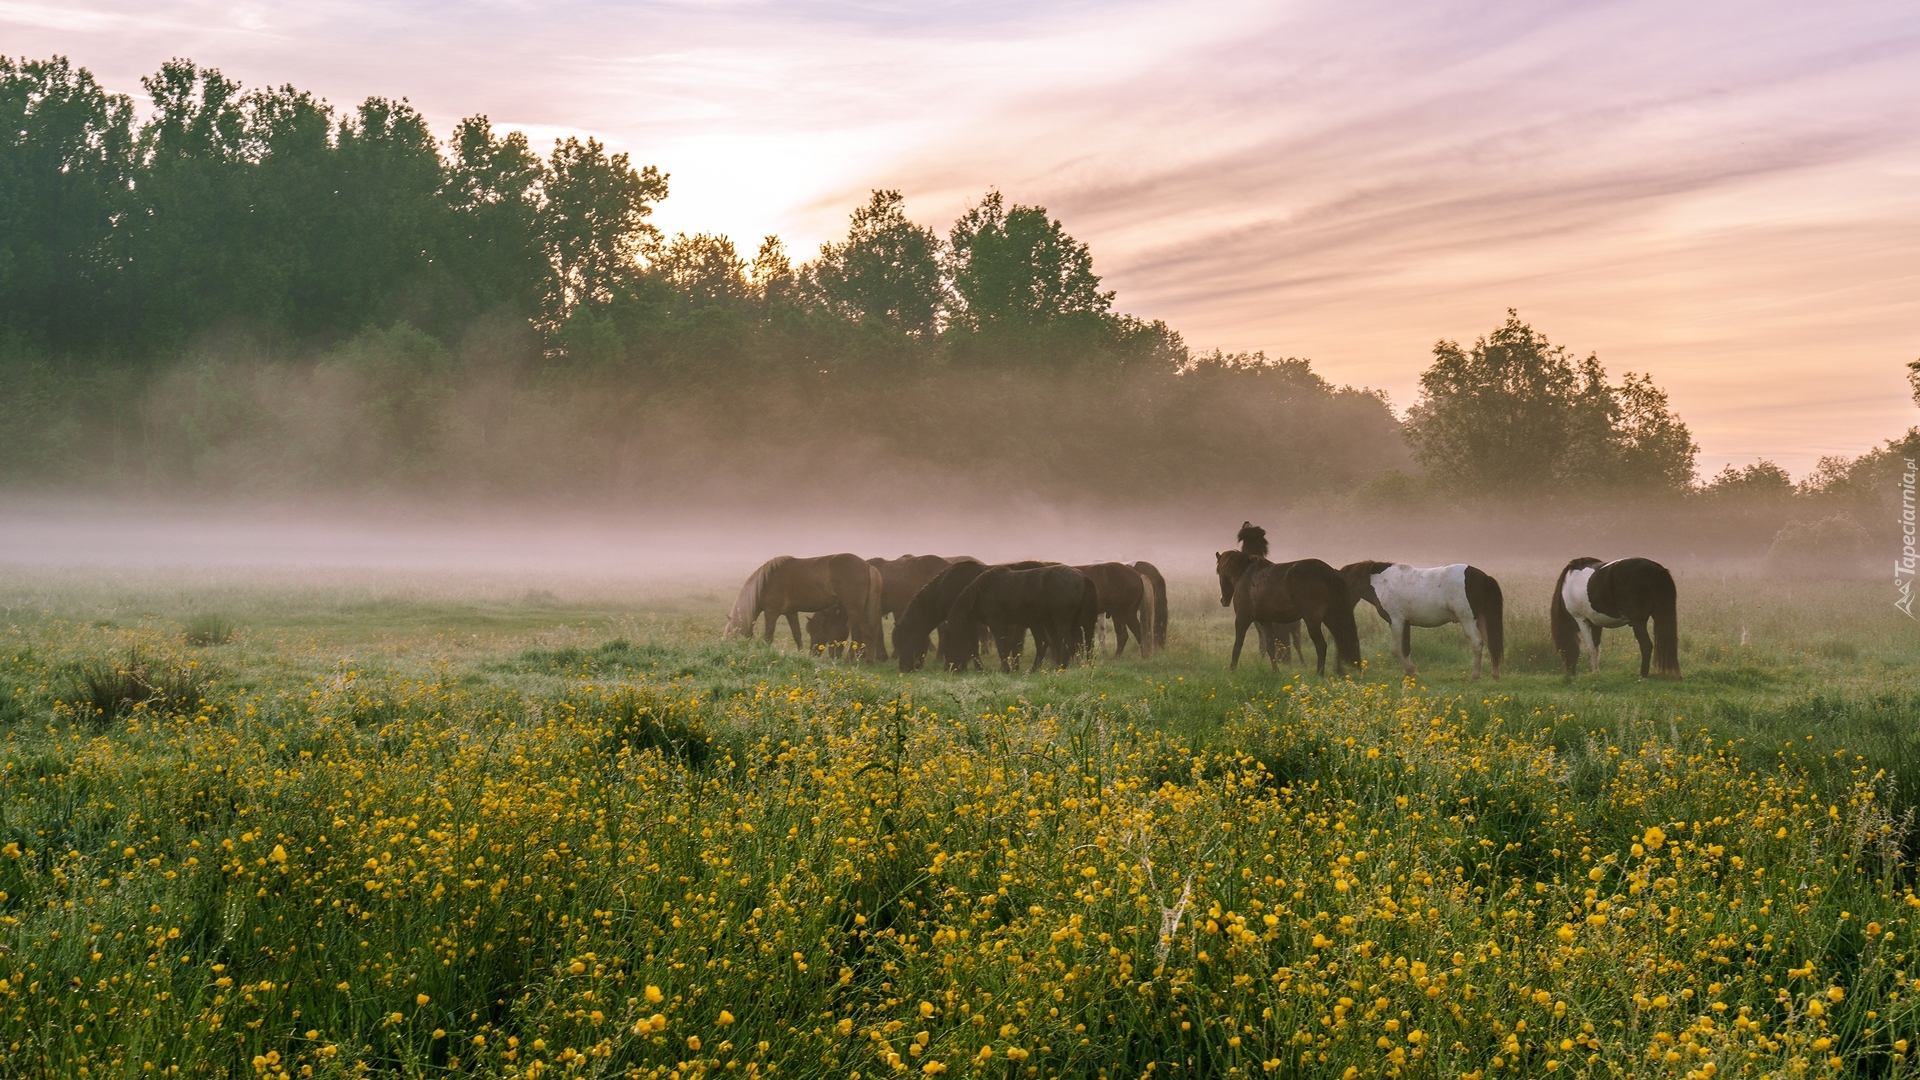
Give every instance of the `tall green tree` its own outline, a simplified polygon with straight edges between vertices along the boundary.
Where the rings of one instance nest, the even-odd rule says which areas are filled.
[[[678,234],[654,262],[653,268],[669,282],[675,291],[678,306],[684,310],[740,306],[748,300],[752,289],[747,265],[740,257],[732,241],[724,235],[702,234]]]
[[[0,329],[28,334],[58,346],[100,345],[102,338],[97,298],[113,284],[112,236],[118,211],[122,210],[132,167],[133,111],[130,99],[105,92],[87,70],[74,68],[64,56],[40,62],[0,57]]]
[[[1050,217],[1044,207],[1015,205],[1008,209],[1000,192],[991,191],[957,220],[950,232],[946,255],[947,269],[954,296],[952,325],[972,332],[1019,331],[1076,317],[1097,319],[1110,311],[1114,293],[1101,291],[1088,247],[1068,235],[1059,221]]]
[[[475,116],[457,125],[449,142],[450,159],[444,196],[453,214],[445,257],[458,277],[472,310],[530,317],[538,313],[550,273],[540,236],[542,191],[547,175],[545,164],[530,149],[526,136],[518,131],[497,136],[486,116]]]
[[[130,329],[141,347],[152,349],[175,343],[193,329],[258,314],[274,283],[256,274],[250,167],[250,133],[240,86],[214,69],[201,69],[191,61],[175,59],[141,82],[152,101],[152,111],[138,138],[139,165],[135,173],[126,226],[119,229]]]
[[[903,196],[896,190],[874,190],[867,204],[852,212],[847,240],[824,245],[808,272],[820,301],[833,313],[852,322],[875,325],[905,336],[924,337],[936,332],[945,301],[937,235],[906,218]]]
[[[1532,496],[1586,491],[1602,487],[1679,491],[1691,484],[1697,451],[1684,424],[1670,410],[1666,396],[1648,377],[1629,374],[1621,386],[1610,385],[1596,356],[1576,361],[1564,347],[1554,345],[1510,310],[1505,324],[1467,348],[1443,339],[1434,346],[1434,363],[1421,375],[1421,398],[1407,416],[1407,433],[1417,457],[1435,478],[1459,491],[1498,496]]]
[[[660,243],[660,231],[647,220],[654,205],[668,196],[668,177],[652,166],[634,170],[626,153],[608,155],[598,140],[570,138],[557,143],[550,158],[540,230],[554,283],[548,295],[548,316],[559,318],[578,305],[607,302],[640,272],[644,258]]]
[[[383,324],[401,316],[422,323],[430,317],[434,254],[445,233],[444,168],[437,143],[422,116],[405,102],[372,96],[337,128],[334,154],[339,182],[335,205],[336,237],[316,250],[316,272],[297,308],[314,313],[294,326],[304,336],[353,333],[370,321]]]

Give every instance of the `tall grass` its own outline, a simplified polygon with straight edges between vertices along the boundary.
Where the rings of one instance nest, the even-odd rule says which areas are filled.
[[[896,677],[711,640],[711,627],[642,639],[630,618],[458,651],[370,624],[354,645],[251,631],[189,708],[131,707],[103,726],[62,670],[139,646],[149,667],[181,662],[163,628],[111,630],[48,618],[15,625],[8,684],[27,688],[0,761],[0,1073],[11,1075],[554,1075],[1431,1076],[1906,1073],[1916,1030],[1909,815],[1902,783],[1913,694],[1878,666],[1903,660],[1897,648],[1836,620],[1811,635],[1859,642],[1853,660],[1768,645],[1704,661],[1725,628],[1701,615],[1682,684],[1638,684],[1617,661],[1600,679],[1525,674],[1469,687],[1417,652],[1433,680],[1324,683],[1293,670],[1221,672],[1217,625],[1188,618],[1170,655],[1150,663],[1105,661],[1059,676]]]

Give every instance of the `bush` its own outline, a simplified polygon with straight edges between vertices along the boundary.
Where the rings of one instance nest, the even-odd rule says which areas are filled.
[[[1765,568],[1770,572],[1802,577],[1834,577],[1859,575],[1864,569],[1871,538],[1867,530],[1850,515],[1843,513],[1812,522],[1800,521],[1790,522],[1777,533],[1765,559]]]
[[[123,717],[143,708],[150,712],[171,713],[189,711],[200,703],[212,682],[206,669],[197,663],[152,662],[136,648],[130,651],[124,664],[103,658],[81,662],[74,670],[70,702],[80,716],[97,724]]]
[[[235,627],[231,620],[219,614],[200,614],[187,619],[184,629],[184,637],[187,644],[193,646],[223,645],[231,641]]]

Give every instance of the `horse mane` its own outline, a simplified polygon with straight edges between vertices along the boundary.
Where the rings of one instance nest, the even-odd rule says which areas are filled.
[[[782,555],[769,560],[749,576],[741,588],[731,609],[723,633],[723,638],[744,634],[750,635],[752,621],[761,613],[762,596],[768,580],[775,571],[786,564],[794,561],[794,557]]]
[[[1265,529],[1249,522],[1244,522],[1237,535],[1241,551],[1252,558],[1266,558],[1270,549]]]

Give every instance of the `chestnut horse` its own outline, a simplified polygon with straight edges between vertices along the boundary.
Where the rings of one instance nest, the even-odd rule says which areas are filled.
[[[1256,623],[1286,623],[1303,619],[1317,654],[1316,674],[1325,675],[1326,641],[1321,626],[1331,629],[1337,649],[1335,674],[1344,674],[1348,664],[1358,668],[1361,658],[1353,612],[1354,600],[1345,580],[1328,564],[1315,558],[1277,564],[1243,549],[1265,550],[1265,531],[1248,523],[1241,529],[1242,550],[1216,552],[1216,571],[1222,587],[1221,603],[1234,609],[1236,634],[1229,670],[1236,670],[1248,627]]]
[[[777,619],[786,617],[796,646],[802,650],[800,613],[825,611],[838,604],[849,614],[849,637],[857,656],[873,661],[880,648],[880,610],[882,583],[880,571],[855,555],[844,553],[810,558],[778,556],[759,567],[743,585],[730,612],[723,637],[750,635],[755,620],[765,615],[765,639],[771,643]]]
[[[1153,649],[1151,630],[1154,610],[1152,589],[1142,573],[1122,563],[1107,562],[1075,566],[1096,588],[1097,614],[1112,617],[1116,639],[1115,658],[1121,655],[1128,640],[1129,630],[1138,640],[1142,659],[1151,656]],[[1091,641],[1084,643],[1091,649]]]
[[[866,560],[881,573],[881,617],[893,616],[897,628],[901,615],[914,595],[931,579],[956,561],[937,556],[904,555],[894,560],[871,558]],[[833,656],[839,656],[839,644],[848,639],[848,624],[844,608],[836,605],[809,617],[806,624],[809,640],[816,650],[823,649]],[[878,660],[887,659],[883,636],[878,643]]]

